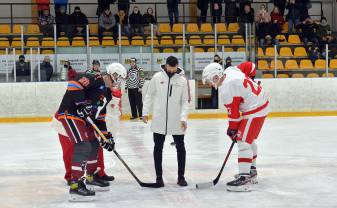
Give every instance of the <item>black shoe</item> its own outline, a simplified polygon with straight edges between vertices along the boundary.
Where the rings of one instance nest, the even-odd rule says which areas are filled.
[[[139,118],[136,117],[131,117],[130,120],[135,120]]]
[[[185,179],[184,177],[179,177],[178,180],[177,184],[180,186],[184,186],[182,187],[187,186],[188,186],[188,184]]]
[[[86,180],[86,184],[88,188],[89,189],[95,191],[109,191],[109,186],[110,186],[109,182],[105,181],[100,179],[95,176],[93,176],[89,175],[88,177],[87,175],[85,182]]]
[[[158,178],[157,176],[156,182],[159,186],[160,187],[164,187],[164,182],[162,178],[160,177]]]
[[[100,176],[97,174],[95,174],[94,177],[96,177],[98,179],[105,181],[113,181],[115,179],[114,176],[110,176],[106,175]]]
[[[80,181],[72,181],[70,185],[69,195],[70,193],[69,201],[92,201],[94,200],[95,192],[88,189],[87,188],[83,181],[79,180]]]

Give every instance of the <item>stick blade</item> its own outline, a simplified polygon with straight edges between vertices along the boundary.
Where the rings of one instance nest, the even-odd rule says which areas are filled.
[[[196,189],[204,189],[209,188],[215,185],[214,184],[213,182],[206,182],[208,183],[204,183],[196,184]]]
[[[140,186],[150,188],[159,188],[162,186],[160,184],[156,183],[142,183],[144,182],[140,183]]]

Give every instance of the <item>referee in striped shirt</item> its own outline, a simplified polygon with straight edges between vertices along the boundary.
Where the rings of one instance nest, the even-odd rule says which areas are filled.
[[[142,118],[142,110],[143,106],[142,99],[142,88],[144,84],[144,73],[142,69],[137,66],[137,62],[136,58],[131,58],[130,60],[130,64],[131,68],[128,70],[126,82],[126,88],[128,91],[129,102],[130,104],[132,116],[130,119],[133,120],[140,118]]]

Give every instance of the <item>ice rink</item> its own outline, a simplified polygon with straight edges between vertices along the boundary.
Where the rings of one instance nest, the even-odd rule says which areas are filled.
[[[236,208],[241,207],[284,207],[288,208],[293,207],[337,207],[336,189],[337,185],[337,117],[308,117],[304,118],[268,118],[258,141],[259,148],[258,161],[259,184],[253,186],[254,191],[246,193],[232,193],[225,190],[225,183],[233,179],[233,175],[237,173],[237,151],[235,147],[218,185],[207,190],[195,190],[195,183],[208,182],[214,179],[218,172],[231,142],[226,135],[227,120],[190,120],[186,138],[187,157],[186,176],[189,186],[185,188],[176,186],[177,174],[177,168],[175,147],[170,145],[172,138],[168,135],[165,145],[163,161],[164,179],[166,186],[160,189],[141,188],[112,153],[105,152],[106,171],[110,174],[115,176],[116,180],[112,182],[110,191],[97,193],[97,201],[88,203],[68,203],[68,187],[63,179],[64,173],[61,150],[57,135],[48,123],[12,124],[0,124],[0,204],[0,208],[49,207],[74,207],[78,208],[87,207],[117,208],[188,207],[196,208],[201,207],[213,208],[220,207]],[[116,143],[117,150],[141,180],[154,183],[155,177],[152,153],[153,146],[152,135],[148,126],[140,122],[122,122]]]

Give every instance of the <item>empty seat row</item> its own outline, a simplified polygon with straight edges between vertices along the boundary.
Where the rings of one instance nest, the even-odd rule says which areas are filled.
[[[304,47],[296,47],[294,50],[294,51],[289,47],[281,47],[279,51],[278,53],[277,51],[277,55],[281,57],[306,57],[309,55]],[[267,47],[264,52],[262,48],[258,48],[258,57],[265,57],[263,56],[270,57],[274,57],[275,55],[275,51],[274,47]]]
[[[239,24],[237,23],[230,23],[227,25],[224,23],[219,23],[215,24],[213,29],[213,25],[209,23],[205,23],[201,24],[200,29],[197,23],[189,23],[187,24],[186,25],[186,33],[212,33],[216,30],[219,33],[224,33],[229,32],[234,33],[238,32],[239,28]],[[159,32],[162,33],[172,33],[170,32],[177,33],[182,33],[184,25],[182,24],[174,24],[171,29],[170,24],[166,23],[160,23],[159,26]]]
[[[277,74],[277,78],[306,78],[304,77],[310,78],[327,77],[334,77],[336,76],[332,73],[327,73],[329,74],[323,73],[320,77],[319,74],[315,73],[309,73],[306,75],[300,73],[296,73],[291,75],[287,74]],[[274,78],[274,75],[272,74],[263,74],[263,78]]]
[[[311,61],[312,60],[306,59],[299,61],[299,65],[296,60],[287,60],[284,65],[281,60],[277,60],[277,64],[276,68],[279,70],[314,70],[312,69],[321,70],[326,69],[326,60],[322,59],[317,59],[313,65]],[[275,68],[275,62],[273,59],[270,64],[270,66],[266,60],[258,60],[258,69],[263,70],[274,70]],[[329,65],[329,69],[337,69],[337,59],[334,59],[330,61]]]
[[[11,25],[7,24],[0,24],[0,35],[8,35],[12,34],[17,35],[21,34],[21,32],[29,34],[40,34],[40,30],[38,25],[34,24],[22,25],[14,24],[12,29]],[[22,30],[24,31],[21,31]]]
[[[45,55],[50,54],[54,54],[54,50],[48,49],[43,49],[45,50],[41,50],[40,53]],[[18,54],[23,54],[21,49],[16,49],[15,52],[15,54],[20,55]],[[6,53],[6,51],[4,50],[0,50],[0,55],[5,55]],[[24,54],[29,54],[31,53],[30,50],[26,50],[25,49]],[[32,50],[32,54],[38,54],[38,51],[36,50]],[[12,54],[14,53],[13,50],[9,50],[8,53],[8,54]]]

